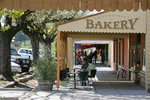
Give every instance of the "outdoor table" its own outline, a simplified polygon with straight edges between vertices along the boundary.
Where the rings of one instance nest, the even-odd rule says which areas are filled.
[[[76,74],[78,73],[74,72],[70,72],[69,74],[74,74],[74,89],[76,89]]]
[[[75,72],[76,68],[75,67],[74,72],[70,72],[69,74],[74,74],[74,89],[78,89],[76,87],[76,74],[78,74],[78,72]]]

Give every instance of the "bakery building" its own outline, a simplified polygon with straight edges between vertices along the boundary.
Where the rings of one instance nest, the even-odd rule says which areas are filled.
[[[108,60],[107,62],[110,67],[114,70],[118,70],[118,65],[124,65],[125,71],[126,69],[127,80],[130,80],[142,85],[147,91],[150,87],[149,88],[150,80],[150,62],[149,64],[150,56],[150,24],[148,23],[150,20],[149,15],[150,17],[150,10],[144,11],[140,9],[137,11],[132,11],[134,10],[128,11],[125,10],[121,11],[118,10],[114,11],[104,12],[92,15],[78,19],[68,22],[60,24],[57,26],[58,30],[58,42],[57,55],[58,59],[61,57],[61,60],[58,60],[57,61],[57,68],[58,74],[61,69],[66,68],[70,68],[74,66],[74,58],[73,49],[74,51],[73,44],[78,40],[83,40],[104,41],[109,41],[108,46]],[[57,81],[59,81],[59,75],[57,75]]]

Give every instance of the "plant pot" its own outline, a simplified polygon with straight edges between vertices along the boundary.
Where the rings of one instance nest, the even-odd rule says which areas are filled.
[[[44,81],[38,80],[39,90],[48,91],[48,90],[52,90],[54,82],[48,81],[49,80]]]

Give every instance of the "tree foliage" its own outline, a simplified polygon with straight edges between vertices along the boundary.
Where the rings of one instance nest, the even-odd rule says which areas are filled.
[[[41,11],[36,11],[27,16],[27,20],[26,18],[27,23],[27,27],[29,30],[31,32],[35,34],[39,34],[36,36],[39,37],[40,42],[41,42],[47,45],[48,44],[52,43],[57,34],[57,30],[55,26],[57,24],[68,21],[78,18],[82,17],[77,12],[73,11],[51,11],[53,10],[47,11],[43,10]]]
[[[17,24],[21,23],[20,22],[20,18],[24,13],[24,11],[22,10],[17,10],[19,11],[13,10],[9,10],[5,8],[6,9],[0,10],[0,19],[1,19],[3,15],[5,17],[4,26],[5,27],[0,27],[1,32],[2,31],[6,31],[11,28],[17,26]]]

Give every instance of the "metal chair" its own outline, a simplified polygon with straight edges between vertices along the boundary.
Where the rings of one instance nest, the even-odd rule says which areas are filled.
[[[86,86],[86,82],[88,82],[88,71],[84,71],[82,72],[81,70],[79,78],[81,80],[79,80],[82,86]]]

